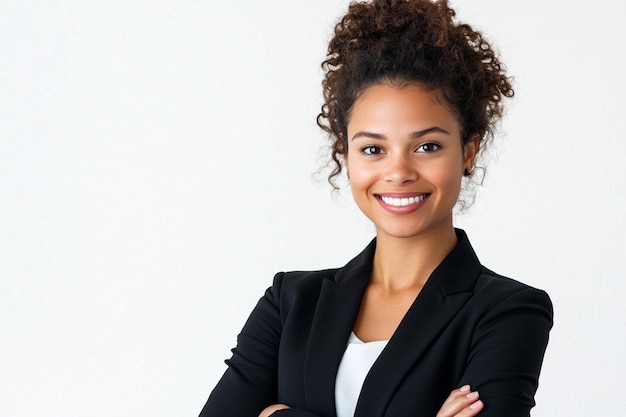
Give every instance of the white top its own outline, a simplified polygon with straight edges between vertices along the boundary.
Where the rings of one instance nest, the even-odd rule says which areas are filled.
[[[387,344],[387,340],[368,342],[363,342],[352,332],[349,338],[347,347],[345,351],[338,369],[335,386],[335,396],[337,417],[353,417],[360,392],[365,379],[371,367]]]

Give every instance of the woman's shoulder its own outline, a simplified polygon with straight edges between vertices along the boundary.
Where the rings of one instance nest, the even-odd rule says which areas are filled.
[[[277,273],[274,279],[273,287],[278,287],[282,295],[283,294],[290,294],[306,292],[320,288],[325,281],[334,281],[339,268],[334,268],[330,269],[305,271],[290,271]]]
[[[370,275],[372,266],[372,261],[376,244],[375,238],[357,255],[342,267],[317,270],[300,270],[278,273],[275,278],[274,285],[278,284],[282,287],[282,291],[286,290],[299,292],[319,288],[325,283],[328,284],[347,285],[351,286],[355,283],[360,287],[362,283],[368,279]]]
[[[538,306],[542,306],[552,312],[552,303],[548,294],[543,290],[532,286],[520,281],[501,275],[483,266],[476,282],[474,289],[474,296],[482,302],[489,305],[510,304],[524,304],[529,303]]]
[[[288,315],[293,306],[299,306],[300,309],[314,309],[325,282],[334,281],[335,276],[339,269],[324,269],[326,270],[306,271],[298,271],[280,272],[275,275],[273,283],[267,290],[263,299],[268,301],[280,311],[282,316]]]

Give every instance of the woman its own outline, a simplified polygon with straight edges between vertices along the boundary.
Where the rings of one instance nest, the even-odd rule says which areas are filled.
[[[368,3],[353,3],[338,25],[330,42],[323,83],[325,102],[317,122],[330,135],[335,166],[331,180],[345,169],[357,205],[376,227],[376,238],[364,251],[340,270],[279,273],[242,330],[228,368],[203,409],[201,417],[344,416],[528,416],[534,400],[541,364],[552,324],[552,306],[546,293],[492,272],[480,264],[464,232],[453,227],[452,216],[464,179],[471,180],[478,157],[487,145],[502,112],[501,97],[512,97],[513,90],[495,53],[479,32],[454,21],[454,14],[445,1],[409,0],[374,0]]]

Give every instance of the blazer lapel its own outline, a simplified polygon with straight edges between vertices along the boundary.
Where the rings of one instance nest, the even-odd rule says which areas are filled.
[[[388,404],[401,381],[423,354],[433,341],[445,328],[471,296],[471,291],[480,272],[481,266],[464,232],[457,230],[459,243],[430,276],[424,287],[410,308],[386,347],[372,367],[364,383],[354,417],[376,417],[383,416]]]
[[[375,248],[375,240],[373,240],[364,251],[336,273],[334,280],[326,280],[322,285],[321,291],[311,327],[304,368],[305,388],[306,399],[309,410],[318,414],[332,416],[336,415],[334,390],[336,374],[359,310],[363,294],[371,275],[372,261]]]

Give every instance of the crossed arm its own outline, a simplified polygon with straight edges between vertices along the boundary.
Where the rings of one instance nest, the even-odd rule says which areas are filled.
[[[469,385],[464,385],[463,387],[453,390],[440,409],[436,417],[471,417],[475,416],[483,409],[484,405],[479,398],[478,392],[472,391]],[[259,414],[259,417],[279,416],[281,413],[274,413],[281,410],[287,410],[291,408],[284,404],[275,404],[267,407]]]

